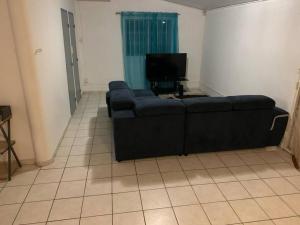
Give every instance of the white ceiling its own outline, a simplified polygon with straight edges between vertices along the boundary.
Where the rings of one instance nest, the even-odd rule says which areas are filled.
[[[167,1],[184,5],[197,8],[204,10],[209,10],[217,8],[224,7],[232,5],[245,3],[257,1],[259,0],[165,0]]]
[[[232,5],[245,3],[257,1],[267,1],[265,0],[164,0],[167,1],[179,4],[196,8],[204,10],[209,10],[217,8],[224,7]],[[108,2],[112,0],[77,0],[80,1],[103,1]],[[152,0],[148,0],[150,1]]]
[[[108,2],[112,0],[76,0],[79,1],[99,1]]]

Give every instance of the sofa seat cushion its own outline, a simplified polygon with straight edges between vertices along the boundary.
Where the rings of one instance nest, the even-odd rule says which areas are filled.
[[[109,83],[109,90],[111,91],[121,89],[129,89],[128,84],[127,86],[126,82],[122,81],[113,81]]]
[[[115,110],[120,110],[133,109],[134,107],[135,102],[134,97],[130,89],[120,89],[118,90],[111,91],[110,96],[110,104],[112,109]]]
[[[152,98],[148,98],[146,99],[136,99],[135,106],[135,112],[138,117],[154,116],[165,115],[169,115],[184,114],[185,112],[185,107],[183,103],[181,101],[168,99]]]
[[[232,105],[229,99],[222,97],[201,97],[199,98],[190,98],[182,100],[186,107],[187,112],[193,113],[206,112],[214,112],[231,111],[232,109]]]
[[[275,106],[275,101],[271,98],[261,95],[243,95],[239,96],[229,96],[228,99],[232,102],[233,108],[233,110],[241,111],[246,110],[267,109],[273,109]]]
[[[132,90],[135,97],[144,97],[151,96],[155,96],[155,94],[150,90],[136,89],[137,90]]]

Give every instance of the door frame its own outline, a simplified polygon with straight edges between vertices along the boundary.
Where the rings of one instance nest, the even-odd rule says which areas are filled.
[[[78,56],[78,52],[76,40],[75,20],[75,18],[74,13],[68,11],[69,30],[70,38],[71,49],[73,65],[73,74],[75,86],[76,100],[77,104],[78,104],[81,98],[82,93],[81,88],[79,72]],[[72,22],[74,23],[71,23],[71,16],[72,18]]]
[[[299,165],[300,159],[297,159],[296,156],[297,155],[294,151],[291,146],[292,143],[293,133],[296,122],[297,117],[300,116],[300,70],[299,68],[298,75],[299,73],[298,80],[296,86],[296,91],[295,96],[293,102],[293,106],[289,120],[286,131],[281,147],[292,155],[292,159],[295,167],[298,169],[300,168]]]
[[[69,16],[68,11],[62,8],[61,9],[62,30],[63,32],[63,40],[66,65],[66,73],[67,77],[68,91],[70,108],[71,116],[74,113],[77,107],[76,94],[76,88],[74,79],[73,62],[70,34],[69,23]]]
[[[61,12],[62,20],[64,15],[66,18],[67,26],[68,30],[66,32],[64,29],[64,21],[62,21],[63,27],[62,26],[63,32],[65,54],[67,70],[68,86],[69,90],[69,92],[70,110],[72,115],[75,111],[79,103],[82,94],[80,80],[78,60],[78,55],[76,39],[75,22],[75,18],[74,13],[65,9],[61,8]],[[71,74],[69,74],[69,72],[71,73],[68,69],[72,70],[72,77],[72,81],[70,81]],[[74,89],[74,97],[73,94],[73,90],[71,89]],[[71,16],[72,18],[72,25],[71,22]],[[66,43],[66,40],[68,40],[68,43]],[[71,51],[67,52],[67,49]],[[68,66],[71,66],[71,68],[68,68]],[[75,100],[75,105],[73,101],[73,100]]]

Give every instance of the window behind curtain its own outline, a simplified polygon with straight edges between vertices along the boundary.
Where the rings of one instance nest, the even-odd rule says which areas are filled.
[[[142,89],[148,87],[145,74],[145,57],[147,53],[178,53],[178,13],[159,13],[137,12],[121,12],[122,28],[123,48],[124,62],[125,80],[131,88]]]

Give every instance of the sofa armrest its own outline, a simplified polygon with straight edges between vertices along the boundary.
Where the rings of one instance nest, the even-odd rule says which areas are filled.
[[[273,120],[270,128],[269,139],[269,146],[276,146],[280,145],[281,141],[284,136],[288,121],[289,117],[289,113],[279,108],[275,107],[274,109]]]
[[[110,92],[110,105],[113,110],[124,110],[133,109],[134,107],[134,97],[131,91],[132,90],[124,89],[118,89],[120,90],[115,90]]]
[[[276,122],[278,122],[280,118],[281,119],[288,120],[289,116],[289,113],[284,110],[277,107],[275,107],[274,112],[274,116],[272,124],[270,129],[272,132],[275,128]],[[285,118],[287,119],[284,119]]]
[[[185,112],[185,107],[184,105],[181,101],[168,99],[150,98],[148,99],[140,100],[136,100],[135,105],[135,112],[138,117],[156,116],[163,115],[167,115],[184,114]]]
[[[112,111],[112,115],[114,120],[123,119],[130,119],[135,118],[135,116],[134,111],[130,110],[122,110],[118,111]]]

